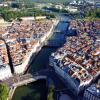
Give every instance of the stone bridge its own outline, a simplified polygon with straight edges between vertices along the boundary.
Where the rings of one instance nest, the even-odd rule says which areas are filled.
[[[46,79],[48,77],[41,75],[34,76],[30,74],[25,74],[27,75],[24,75],[20,77],[20,75],[17,79],[17,82],[16,82],[11,86],[16,87],[21,86],[26,84],[27,85],[29,83],[34,82],[40,79]]]
[[[27,85],[29,83],[34,82],[41,79],[46,79],[47,77],[43,75],[35,75],[27,74],[20,76],[16,76],[11,79],[15,80],[17,81],[13,83],[10,88],[9,95],[8,99],[6,100],[12,100],[13,95],[15,90],[16,90],[16,88],[23,85]]]

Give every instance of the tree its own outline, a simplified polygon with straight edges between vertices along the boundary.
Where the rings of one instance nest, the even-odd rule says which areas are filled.
[[[96,17],[100,18],[100,8],[97,8],[96,11]]]
[[[76,0],[76,4],[77,3],[81,0]]]
[[[54,86],[53,85],[49,87],[48,96],[47,95],[47,100],[55,100],[53,99],[54,93]]]
[[[92,9],[87,8],[86,11],[86,15],[85,13],[86,17],[96,18],[100,18],[100,8]]]
[[[93,17],[95,12],[94,11],[93,9],[87,8],[86,11],[86,17]]]
[[[0,100],[7,100],[9,94],[9,90],[6,84],[0,83]]]

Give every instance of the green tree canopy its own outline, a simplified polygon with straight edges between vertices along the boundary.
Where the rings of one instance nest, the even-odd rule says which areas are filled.
[[[54,93],[54,86],[52,84],[49,88],[47,99],[48,100],[55,100],[53,99]]]
[[[96,8],[98,9],[87,9],[86,13],[86,17],[99,18],[100,18],[100,8]]]
[[[7,100],[8,96],[9,90],[6,84],[0,83],[0,100]]]
[[[96,11],[96,15],[99,19],[100,17],[100,8],[97,8]]]
[[[46,16],[51,18],[55,18],[55,15],[52,13],[47,13],[44,11],[34,8],[30,9],[26,9],[22,10],[23,9],[14,11],[13,10],[6,8],[0,8],[0,12],[1,16],[5,19],[4,20],[9,22],[15,19],[25,16],[35,16],[33,15],[38,16],[42,16],[46,15]]]

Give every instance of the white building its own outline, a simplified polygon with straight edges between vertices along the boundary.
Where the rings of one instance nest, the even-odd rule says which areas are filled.
[[[0,70],[0,80],[6,79],[10,77],[12,77],[11,70],[10,71],[10,66],[5,66],[7,67],[1,67]]]
[[[71,4],[77,4],[76,0],[75,0],[71,2],[69,3]]]
[[[8,3],[6,2],[2,2],[4,3],[0,3],[0,7],[8,7]]]
[[[77,12],[78,10],[78,8],[73,6],[67,6],[65,9],[71,12]]]
[[[78,0],[79,1],[75,0],[71,2],[70,1],[70,5],[82,5],[83,4],[85,0]],[[87,1],[89,0],[86,0]]]
[[[5,22],[3,18],[1,16],[0,19],[0,24]]]
[[[31,20],[31,21],[36,19],[33,17],[21,17],[21,20],[26,21]]]
[[[39,16],[35,17],[22,17],[20,18],[24,21],[30,21],[42,19],[46,19],[46,16]]]
[[[55,5],[55,8],[60,9],[64,8],[61,6],[63,5]]]

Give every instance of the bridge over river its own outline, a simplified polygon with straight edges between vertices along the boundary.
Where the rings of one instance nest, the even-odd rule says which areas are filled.
[[[13,95],[17,87],[21,86],[26,85],[30,83],[34,82],[41,79],[46,79],[47,77],[43,75],[32,75],[28,73],[28,74],[22,75],[22,76],[15,76],[15,77],[13,77],[9,80],[14,83],[7,82],[7,80],[6,81],[9,86],[10,86],[9,97],[8,100],[11,100],[12,99]],[[11,86],[10,85],[11,85]]]
[[[11,88],[14,87],[22,86],[23,85],[27,85],[29,83],[34,82],[41,79],[45,79],[48,78],[44,75],[40,75],[42,74],[38,75],[35,74],[33,75],[29,73],[28,73],[24,75],[19,76],[21,75],[15,75],[12,77],[3,81],[5,83]]]
[[[29,83],[34,82],[41,79],[46,79],[47,77],[42,75],[36,76],[34,76],[30,74],[25,74],[27,75],[24,75],[20,77],[18,77],[18,82],[15,83],[11,86],[16,87],[24,85],[27,85]]]

